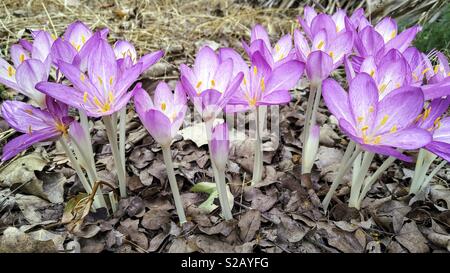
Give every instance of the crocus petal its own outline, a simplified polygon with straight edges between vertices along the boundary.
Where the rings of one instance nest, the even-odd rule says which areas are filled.
[[[41,82],[36,85],[36,89],[37,89],[45,94],[54,98],[66,104],[74,107],[79,109],[83,109],[84,102],[83,97],[83,93],[77,89],[62,84],[50,82]]]
[[[17,44],[13,45],[12,45],[10,49],[11,60],[13,61],[15,67],[17,67],[24,61],[30,58],[29,53],[28,51],[24,49],[21,45]]]
[[[43,62],[46,60],[50,53],[52,44],[53,44],[53,39],[50,34],[46,31],[41,30],[32,33],[34,37],[33,47],[31,53],[31,55],[33,59],[37,59]]]
[[[320,32],[320,30],[325,30],[329,38],[333,40],[336,35],[336,26],[334,22],[330,16],[326,14],[319,14],[312,20],[311,25],[311,33],[314,34]]]
[[[384,45],[384,42],[383,37],[370,26],[367,26],[361,31],[359,35],[359,39],[355,39],[355,47],[358,52],[359,56],[375,56]]]
[[[344,66],[347,82],[349,82],[356,76],[355,69],[353,65],[353,63],[350,59],[348,55],[347,54],[344,58]]]
[[[311,51],[311,50],[308,43],[306,39],[301,32],[297,29],[295,29],[294,32],[294,43],[296,51],[297,56],[301,61],[306,62],[308,54],[309,55]]]
[[[230,59],[228,59],[219,64],[217,68],[216,72],[207,85],[208,86],[213,89],[215,89],[219,91],[220,92],[224,92],[226,89],[232,76],[233,68],[233,61]]]
[[[10,64],[0,57],[0,83],[5,85],[10,88],[16,90],[19,88],[16,83],[15,74],[16,74],[16,70],[13,65],[10,65]]]
[[[29,52],[31,52],[33,47],[32,42],[31,44],[28,40],[24,39],[20,39],[19,42],[19,43],[23,48]]]
[[[68,116],[68,105],[65,104],[49,96],[46,96],[45,101],[47,109],[48,112],[52,115],[54,119],[58,120],[62,120],[64,117]]]
[[[66,31],[64,34],[64,40],[69,42],[73,47],[75,49],[78,51],[82,50],[81,49],[87,41],[91,38],[93,34],[92,32],[83,22],[79,21],[74,22],[68,26]]]
[[[449,77],[438,83],[425,85],[422,88],[426,100],[434,99],[444,97],[450,95],[450,77]]]
[[[222,109],[229,101],[233,96],[238,89],[242,81],[243,77],[243,73],[241,72],[237,74],[230,83],[228,87],[224,93],[223,93],[219,103],[219,107]]]
[[[239,53],[237,53],[234,49],[230,48],[222,48],[220,49],[219,50],[219,57],[221,62],[222,62],[228,59],[231,59],[233,63],[233,71],[232,75],[234,76],[238,74],[238,73],[243,71],[244,75],[248,75],[248,66]]]
[[[144,89],[140,88],[138,89],[137,89],[135,94],[134,96],[134,100],[136,111],[140,116],[144,116],[144,113],[153,108],[154,108],[154,105],[151,98],[147,92]]]
[[[225,122],[215,126],[212,131],[210,148],[211,158],[217,168],[222,171],[225,170],[226,164],[228,160],[229,148],[229,141],[228,128]]]
[[[78,62],[73,65],[77,65],[81,71],[85,72],[87,69],[89,57],[99,45],[99,41],[103,39],[101,36],[102,36],[101,32],[96,32],[91,38],[87,40],[87,41],[81,49],[78,55],[77,61]]]
[[[328,54],[331,56],[336,67],[340,64],[345,54],[346,54],[350,53],[353,47],[353,36],[352,32],[348,31],[347,31],[339,33],[336,37],[337,38],[333,40],[332,43],[329,48]]]
[[[119,41],[116,41],[113,47],[114,47],[114,52],[117,59],[125,58],[127,56],[131,57],[131,58],[135,63],[137,60],[137,53],[134,46],[130,43],[127,41],[121,40],[117,40]]]
[[[375,27],[375,30],[382,35],[383,38],[385,43],[386,43],[395,37],[396,37],[397,33],[397,24],[395,20],[389,17],[386,17],[380,21]]]
[[[174,99],[173,94],[169,86],[165,82],[161,81],[157,86],[155,90],[154,99],[154,105],[158,110],[162,110],[165,114],[165,110],[169,107],[172,107]]]
[[[412,75],[408,64],[399,51],[394,50],[392,51],[397,57],[387,58],[383,58],[378,69],[377,73],[377,77],[378,88],[380,92],[380,98],[382,98],[388,94],[393,90],[402,86],[408,83],[407,75]]]
[[[287,34],[280,38],[280,40],[275,44],[273,57],[275,62],[277,62],[287,57],[292,49],[292,38],[290,34]]]
[[[289,90],[295,87],[298,81],[303,73],[304,67],[304,63],[297,61],[290,61],[285,63],[274,69],[270,75],[267,80],[266,87],[266,91],[264,92],[270,93],[277,90]]]
[[[376,59],[372,56],[368,56],[370,57],[365,58],[362,64],[361,64],[359,72],[364,72],[368,74],[375,79],[376,79],[378,74],[377,71],[377,66],[375,60]]]
[[[114,86],[117,82],[119,80],[117,76],[117,66],[114,52],[112,48],[106,40],[100,39],[98,47],[93,50],[91,54],[92,54],[88,61],[88,73],[90,81],[95,85],[98,91],[107,94],[112,90],[114,90]]]
[[[345,11],[341,9],[338,9],[332,16],[332,18],[336,25],[336,31],[339,32],[345,28],[345,19],[347,16]]]
[[[259,51],[258,51],[254,53],[253,54],[251,57],[252,66],[257,68],[251,68],[254,70],[249,73],[255,73],[264,77],[268,75],[271,71],[272,70],[270,65],[267,61]]]
[[[304,7],[304,16],[305,20],[308,25],[312,25],[311,24],[313,20],[317,15],[317,12],[314,10],[315,9],[309,6],[305,6],[307,7]]]
[[[428,107],[427,108],[427,114],[425,115],[423,114],[418,121],[417,125],[422,128],[431,130],[434,129],[436,120],[442,116],[448,109],[450,105],[450,97],[446,97],[448,98],[440,98],[432,100]],[[442,126],[442,121],[441,124]]]
[[[44,81],[48,79],[48,74],[44,65],[41,61],[34,59],[30,59],[25,61],[17,68],[16,75],[16,81],[18,86],[20,90],[18,91],[29,97],[41,106],[44,106],[45,101],[45,97],[42,93],[35,89],[35,85],[39,82]]]
[[[360,131],[365,127],[372,128],[373,123],[377,112],[378,98],[378,90],[374,81],[369,75],[365,73],[361,73],[356,76],[350,83],[349,90],[349,103],[354,119],[354,125],[355,123]]]
[[[315,82],[319,82],[327,78],[331,74],[333,67],[333,61],[331,57],[327,54],[321,51],[313,51],[308,57],[306,65],[306,73],[310,81]]]
[[[251,43],[252,43],[257,40],[262,40],[267,48],[271,48],[271,46],[268,34],[264,27],[258,24],[254,26],[251,32]]]
[[[59,37],[53,44],[51,50],[52,61],[57,65],[60,60],[68,63],[72,63],[77,53],[76,49],[68,42],[63,40]]]
[[[389,132],[394,132],[402,130],[402,129],[410,126],[423,109],[423,105],[424,99],[423,94],[420,88],[414,87],[406,87],[395,90],[381,100],[378,105],[378,112],[374,126],[377,134],[383,134]]]
[[[432,137],[430,133],[426,130],[419,128],[412,127],[414,128],[409,128],[399,131],[395,133],[388,133],[381,136],[381,144],[402,149],[409,149],[407,150],[417,149],[423,147],[428,144],[432,141]]]
[[[408,162],[412,162],[412,161],[411,157],[405,155],[393,148],[387,146],[377,145],[366,145],[362,144],[361,147],[365,150],[375,153],[387,156],[392,156],[403,161]]]
[[[163,50],[159,50],[145,55],[140,58],[138,62],[143,64],[142,65],[141,72],[145,72],[147,70],[153,65],[157,62],[164,56],[164,52]]]
[[[326,79],[322,85],[322,93],[324,101],[328,109],[338,120],[343,119],[353,123],[353,119],[350,113],[351,112],[348,100],[348,95],[346,91],[341,87],[339,83],[332,79]]]
[[[196,57],[193,68],[194,72],[198,79],[203,81],[205,83],[209,82],[210,77],[214,70],[215,72],[219,63],[218,57],[216,54],[210,47],[206,46],[204,46],[204,47],[200,49]]]
[[[402,32],[394,38],[387,43],[386,42],[385,51],[389,51],[391,49],[396,49],[400,51],[400,52],[404,52],[411,44],[417,34],[421,29],[420,26],[414,26],[412,27],[407,29]]]
[[[157,142],[162,146],[169,146],[172,140],[171,131],[171,123],[169,119],[165,114],[158,110],[151,109],[143,114],[139,116],[143,124],[150,134],[155,140]]]
[[[13,139],[8,142],[3,148],[2,162],[8,160],[12,158],[19,153],[36,143],[50,139],[51,139],[60,135],[60,132],[59,132],[52,128],[53,129],[46,129],[39,131],[35,131],[30,134],[24,134]]]
[[[262,98],[257,102],[257,105],[280,105],[289,103],[291,100],[291,96],[288,90],[281,90],[277,90],[272,92],[268,94],[263,94]]]
[[[450,143],[441,142],[437,141],[433,141],[429,143],[425,148],[431,152],[439,156],[445,160],[449,162],[450,162]]]
[[[141,73],[142,69],[142,63],[138,63],[127,69],[120,74],[114,87],[114,91],[113,92],[115,97],[119,97],[123,95],[132,85],[139,77]]]
[[[81,92],[83,97],[85,92],[87,92],[89,97],[93,98],[94,96],[99,98],[103,97],[104,93],[97,89],[86,75],[79,69],[74,65],[63,61],[59,61],[58,66],[63,75],[71,82],[80,94]]]
[[[2,105],[1,110],[2,116],[8,123],[11,127],[20,132],[24,133],[28,133],[29,131],[40,130],[52,127],[53,123],[53,119],[49,112],[40,109],[32,106],[26,103],[18,101],[5,101]]]
[[[328,47],[328,42],[329,44],[327,32],[323,29],[317,33],[315,34],[313,39],[312,42],[312,50],[318,50],[325,51]]]
[[[448,117],[441,120],[441,124],[438,129],[435,130],[433,135],[433,139],[436,141],[450,143],[450,117]]]

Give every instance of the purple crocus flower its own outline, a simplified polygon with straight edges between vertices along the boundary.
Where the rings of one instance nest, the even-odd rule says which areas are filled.
[[[269,65],[274,68],[286,62],[295,58],[295,54],[292,50],[292,38],[290,34],[287,34],[280,38],[273,48],[272,46],[268,34],[264,27],[260,25],[255,25],[251,32],[251,39],[249,45],[243,41],[242,44],[247,54],[250,58],[254,53],[259,51]]]
[[[424,148],[450,162],[450,117],[443,117],[447,111],[449,107],[450,103],[450,97],[442,98],[434,99],[424,111],[417,118],[417,126],[426,130],[430,132],[433,138],[431,142],[424,147]]]
[[[432,139],[430,133],[426,130],[413,126],[414,121],[421,111],[423,106],[424,97],[419,87],[406,87],[398,89],[385,96],[383,99],[379,100],[379,91],[375,82],[372,77],[365,73],[360,73],[350,83],[349,92],[344,91],[340,85],[332,79],[328,79],[323,82],[323,95],[325,103],[332,114],[339,120],[339,124],[342,130],[355,142],[360,144],[363,149],[372,152],[395,157],[407,161],[412,160],[395,149],[395,148],[406,149],[416,149],[429,144]]]
[[[210,150],[211,154],[211,158],[214,162],[217,169],[222,172],[225,170],[228,159],[230,142],[229,140],[228,125],[224,122],[215,126],[212,131]]]
[[[67,130],[73,119],[68,116],[68,107],[64,104],[57,101],[49,97],[46,97],[46,110],[40,109],[19,101],[6,101],[2,104],[1,111],[3,118],[7,121],[9,125],[17,131],[24,134],[15,138],[8,142],[3,148],[2,161],[10,159],[22,151],[36,143],[60,137],[67,134]]]
[[[142,63],[138,63],[126,69],[121,69],[115,55],[113,48],[107,42],[98,35],[94,35],[89,41],[97,45],[92,50],[87,61],[87,73],[82,72],[77,65],[72,64],[62,61],[57,62],[60,70],[64,75],[75,87],[70,87],[60,83],[42,82],[37,84],[36,88],[46,94],[73,107],[80,109],[85,110],[88,116],[98,117],[110,115],[122,109],[133,95],[135,91],[138,87],[134,88],[131,92],[127,92],[130,86],[137,80],[141,73],[142,69]]]
[[[165,82],[160,82],[156,88],[153,101],[146,91],[141,88],[137,89],[134,99],[136,110],[142,123],[156,141],[163,147],[169,147],[183,122],[187,107],[186,102],[187,104],[186,96],[182,88],[180,83],[177,83],[174,94]]]
[[[228,111],[234,111],[233,108],[240,111],[244,111],[262,105],[272,105],[285,104],[290,102],[291,98],[289,90],[295,87],[303,72],[304,68],[304,63],[295,60],[289,61],[273,69],[271,67],[259,51],[255,52],[252,56],[252,63],[250,68],[236,51],[227,48],[220,50],[219,54],[221,59],[225,60],[230,58],[233,62],[234,74],[242,72],[244,76],[238,92],[236,92],[226,109]]]
[[[313,36],[321,30],[325,30],[330,36],[334,36],[339,33],[346,30],[347,25],[350,22],[356,26],[360,24],[361,19],[364,18],[364,11],[361,9],[357,9],[354,13],[349,19],[345,11],[341,9],[337,9],[337,11],[331,16],[327,14],[322,13],[318,14],[312,7],[306,6],[304,9],[304,17],[299,17],[297,18],[303,30],[309,38],[313,39]]]
[[[239,72],[236,76],[233,77],[233,63],[231,59],[221,61],[218,55],[209,47],[205,45],[198,53],[194,65],[192,69],[183,64],[180,66],[181,76],[181,83],[185,91],[193,102],[196,109],[202,116],[205,121],[212,121],[228,103],[239,87],[243,78],[243,73]]]

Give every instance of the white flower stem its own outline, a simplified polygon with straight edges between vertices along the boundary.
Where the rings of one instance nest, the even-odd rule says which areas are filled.
[[[260,115],[260,111],[259,107],[255,107],[255,112],[254,110],[255,118],[255,139],[254,156],[254,160],[253,175],[251,185],[254,185],[258,183],[262,180],[263,162],[262,140],[261,135]]]
[[[422,188],[426,178],[426,174],[434,160],[438,157],[437,156],[430,152],[424,149],[421,149],[419,153],[418,163],[420,164],[418,172],[416,169],[415,171],[410,189],[409,194],[418,194],[421,188]]]
[[[183,224],[187,222],[183,206],[176,179],[173,165],[171,152],[170,147],[162,147],[162,149],[165,165],[166,165],[169,182],[174,200],[177,213],[179,218],[180,224]]]
[[[126,134],[126,126],[125,128],[126,122],[126,107],[124,107],[119,113],[119,150],[121,157],[122,164],[124,173],[126,172],[125,167],[126,163],[125,154]]]
[[[111,116],[104,116],[103,119],[106,131],[111,148],[115,164],[119,182],[119,188],[121,197],[123,198],[127,197],[126,186],[126,176],[125,171],[124,173],[125,168],[122,164],[121,156],[119,151],[118,144],[117,135],[116,124],[113,123]]]
[[[349,159],[348,161],[343,163],[345,165],[339,171],[336,178],[333,182],[327,194],[322,202],[322,205],[325,211],[326,211],[329,204],[336,190],[341,183],[345,174],[350,168],[351,167],[353,162],[356,158],[361,152],[361,148],[357,145],[352,155]]]
[[[391,156],[390,155],[376,171],[373,175],[365,179],[364,185],[358,200],[356,204],[355,203],[355,208],[360,209],[360,206],[363,199],[371,188],[372,186],[377,180],[393,163],[396,159],[395,157]]]
[[[375,154],[371,152],[365,151],[361,165],[361,166],[354,182],[355,183],[351,185],[351,190],[349,202],[349,207],[357,207],[357,204],[359,200],[360,195],[362,186],[363,186],[365,178],[369,169]]]
[[[72,166],[77,174],[87,194],[91,194],[92,190],[91,186],[87,180],[82,170],[80,165],[74,155],[72,151],[64,137],[63,135],[59,140],[59,141],[70,161]],[[99,208],[101,206],[98,202],[97,197],[94,201],[94,203],[95,207]]]
[[[362,157],[363,153],[360,153],[357,157],[353,163],[352,172],[352,185],[354,184],[356,180],[360,170],[362,161]]]
[[[222,214],[225,220],[230,220],[233,218],[229,201],[228,202],[228,197],[226,185],[225,174],[224,170],[220,170],[214,165],[212,165],[215,178],[216,182],[217,189],[219,197],[219,201],[221,206],[222,212]]]
[[[419,179],[417,178],[420,176],[424,160],[425,156],[425,150],[420,148],[418,156],[416,161],[415,168],[411,184],[410,189],[410,193],[415,191],[419,186],[418,184],[420,183]]]
[[[307,159],[314,161],[316,155],[312,155],[306,154],[311,152],[316,153],[317,149],[313,148],[309,149],[306,149],[307,144],[309,143],[310,133],[311,128],[316,125],[317,113],[321,98],[321,82],[316,83],[311,83],[310,88],[310,93],[307,104],[307,110],[305,118],[304,137],[303,144],[302,167],[302,174],[306,174],[311,172],[311,167],[312,169],[313,162],[306,162]]]

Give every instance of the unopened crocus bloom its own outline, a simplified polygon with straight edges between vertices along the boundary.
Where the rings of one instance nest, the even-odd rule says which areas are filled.
[[[36,85],[36,88],[44,93],[73,107],[84,110],[88,116],[97,117],[104,116],[108,116],[122,109],[133,95],[135,90],[127,92],[130,86],[137,80],[141,73],[142,69],[142,64],[138,63],[125,70],[121,70],[115,56],[113,49],[107,41],[98,36],[94,36],[97,40],[95,41],[97,46],[92,49],[87,65],[87,73],[82,72],[76,65],[61,61],[57,62],[60,70],[64,75],[73,85],[73,88],[60,83],[42,82]]]
[[[324,100],[329,110],[339,121],[340,126],[347,136],[357,143],[364,149],[371,152],[395,157],[410,162],[410,158],[400,153],[394,148],[407,149],[405,150],[416,149],[425,146],[431,141],[431,134],[426,130],[412,126],[415,120],[422,110],[424,99],[423,94],[419,88],[413,87],[406,87],[398,89],[385,96],[383,99],[379,100],[379,91],[375,82],[372,77],[365,73],[361,73],[354,78],[350,83],[349,92],[344,91],[336,81],[329,79],[323,82],[323,92]]]
[[[170,89],[168,85],[164,82],[160,82],[156,88],[153,101],[146,91],[141,88],[137,90],[134,99],[136,110],[143,124],[155,140],[162,146],[169,147],[183,122],[187,107],[186,102],[186,96],[179,83],[177,83],[174,94]]]
[[[73,119],[68,116],[68,106],[57,101],[50,97],[46,97],[46,108],[48,109],[43,110],[22,102],[16,101],[5,101],[2,105],[1,111],[3,118],[7,121],[9,125],[17,131],[23,134],[9,141],[3,148],[2,160],[7,160],[36,143],[52,139],[56,139],[67,134],[67,130]]]
[[[180,67],[181,77],[181,81],[183,88],[193,102],[195,107],[205,121],[212,121],[222,110],[228,103],[240,86],[243,76],[242,71],[233,77],[233,63],[231,59],[221,61],[216,53],[209,47],[205,45],[198,53],[194,65],[192,69],[183,64]]]
[[[255,52],[252,57],[252,63],[250,68],[245,62],[238,53],[231,49],[222,49],[219,54],[221,59],[231,59],[233,62],[234,73],[241,72],[245,75],[239,89],[235,94],[226,109],[230,112],[232,105],[241,111],[246,110],[263,105],[276,105],[289,103],[291,99],[289,91],[294,88],[303,73],[304,65],[302,62],[292,60],[272,69],[260,52]]]
[[[272,47],[268,34],[264,27],[260,25],[255,25],[251,32],[251,39],[249,44],[243,41],[242,43],[245,50],[250,58],[255,52],[260,52],[263,57],[264,57],[266,62],[273,68],[277,67],[287,61],[295,59],[295,54],[292,50],[292,38],[290,34],[287,34],[280,38],[278,42]]]

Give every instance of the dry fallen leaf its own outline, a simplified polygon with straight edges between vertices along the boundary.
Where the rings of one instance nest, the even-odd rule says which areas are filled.
[[[240,231],[240,237],[243,242],[248,242],[252,240],[255,236],[259,229],[261,224],[261,215],[260,211],[256,210],[253,209],[248,211],[244,214],[241,217],[238,224]]]

